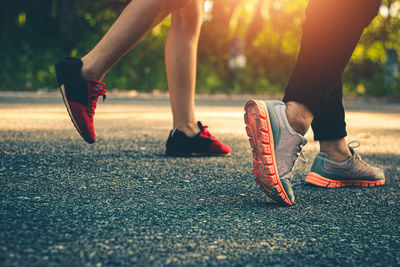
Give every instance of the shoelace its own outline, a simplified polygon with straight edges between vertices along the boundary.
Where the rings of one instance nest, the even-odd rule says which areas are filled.
[[[203,125],[202,128],[202,130],[200,134],[201,136],[209,138],[212,140],[216,140],[216,138],[207,130],[208,126]]]
[[[367,167],[369,167],[369,166],[361,157],[355,150],[354,152],[354,149],[360,147],[361,143],[359,140],[354,140],[350,141],[347,145],[353,149],[354,153],[355,160],[359,161],[362,164]]]
[[[308,161],[308,160],[304,153],[305,152],[303,149],[304,145],[302,144],[300,144],[299,150],[297,153],[297,155],[303,163],[307,163]],[[361,143],[359,140],[351,140],[347,145],[353,149],[360,147]],[[366,162],[362,159],[360,155],[354,151],[355,157],[356,159],[360,161],[363,165],[368,166]]]
[[[305,151],[303,149],[304,145],[302,144],[300,144],[299,149],[300,150],[296,153],[297,155],[303,163],[307,163],[308,161],[308,159],[304,153]]]
[[[361,143],[359,140],[354,140],[350,141],[347,145],[352,148],[354,148],[352,149],[356,148],[360,147]],[[352,144],[356,144],[354,145],[352,147]]]
[[[303,163],[307,163],[308,161],[307,157],[305,156],[303,148],[305,146],[302,144],[300,144],[298,152],[296,152],[296,154],[300,159]],[[293,178],[293,175],[291,174],[295,164],[295,162],[297,159],[298,158],[294,158],[291,169],[289,171],[289,176],[286,178],[282,178],[290,182]]]
[[[88,89],[89,87],[88,94],[88,113],[90,118],[93,118],[97,104],[98,96],[102,96],[104,102],[106,98],[106,95],[105,84],[94,80],[88,80]]]

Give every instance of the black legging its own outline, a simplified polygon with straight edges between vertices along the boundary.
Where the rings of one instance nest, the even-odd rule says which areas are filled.
[[[315,140],[329,140],[342,138],[347,135],[342,96],[342,85],[341,76],[357,44],[364,29],[378,13],[381,0],[310,0],[306,12],[306,19],[304,24],[300,50],[297,61],[288,83],[285,93],[284,102],[295,101],[303,104],[310,108],[314,115],[312,126]]]

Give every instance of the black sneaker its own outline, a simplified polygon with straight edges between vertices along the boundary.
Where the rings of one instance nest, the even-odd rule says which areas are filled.
[[[183,132],[177,129],[174,129],[171,131],[166,144],[166,154],[170,156],[181,156],[185,157],[198,156],[227,156],[231,154],[231,149],[228,145],[224,144],[217,139],[207,130],[207,126],[203,126],[199,120],[198,125],[201,131],[193,137],[189,137]]]

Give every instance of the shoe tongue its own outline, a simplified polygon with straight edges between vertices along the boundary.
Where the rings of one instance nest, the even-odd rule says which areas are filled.
[[[354,149],[352,147],[348,146],[351,153],[353,155],[356,153]]]
[[[197,124],[201,132],[202,132],[204,128],[201,122],[199,121],[198,120]]]

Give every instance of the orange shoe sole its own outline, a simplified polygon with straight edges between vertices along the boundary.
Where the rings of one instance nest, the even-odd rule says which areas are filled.
[[[334,180],[327,178],[324,177],[314,172],[310,172],[307,176],[305,180],[305,182],[321,187],[332,188],[351,186],[369,187],[380,186],[384,184],[385,184],[385,179],[375,181],[363,180]]]
[[[255,177],[256,184],[271,198],[280,203],[291,206],[292,204],[287,195],[280,181],[277,169],[274,147],[274,142],[267,108],[264,102],[255,100],[249,100],[245,106],[245,112],[244,119],[246,126],[246,130],[252,150],[253,156],[253,173]]]

